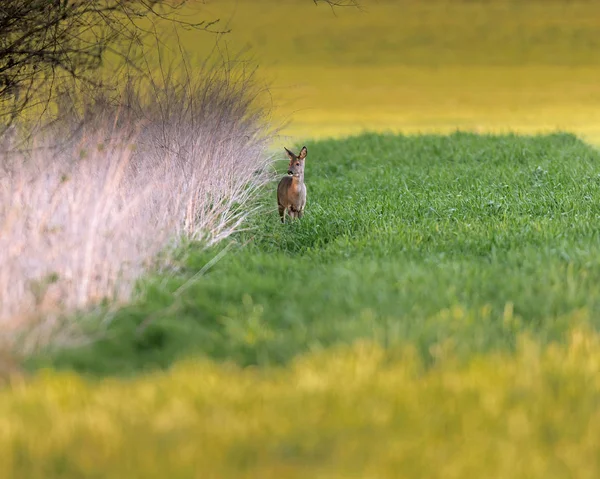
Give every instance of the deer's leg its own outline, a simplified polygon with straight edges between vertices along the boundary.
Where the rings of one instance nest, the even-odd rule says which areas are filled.
[[[285,207],[280,204],[278,204],[278,210],[281,221],[283,224],[285,221]]]
[[[304,209],[302,209],[297,212],[297,216],[298,218],[302,218],[304,214]]]

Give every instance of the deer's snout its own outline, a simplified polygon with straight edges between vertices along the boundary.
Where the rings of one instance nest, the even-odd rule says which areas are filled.
[[[289,175],[293,175],[294,172],[290,169],[288,169],[287,174]]]

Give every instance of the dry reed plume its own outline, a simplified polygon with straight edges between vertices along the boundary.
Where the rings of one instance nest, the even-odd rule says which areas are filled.
[[[178,244],[183,239],[200,240],[210,244],[225,238],[238,229],[252,209],[251,200],[262,185],[269,180],[267,147],[269,132],[264,110],[255,103],[260,92],[252,76],[226,66],[217,69],[205,67],[194,79],[178,82],[170,75],[162,75],[159,83],[152,81],[144,88],[130,85],[116,102],[97,97],[82,109],[70,108],[48,132],[33,139],[33,148],[24,153],[5,154],[0,164],[0,327],[4,332],[22,330],[28,318],[44,318],[36,323],[46,333],[33,335],[28,349],[55,330],[62,312],[77,310],[106,299],[117,302],[129,297],[136,279],[160,252]],[[63,106],[79,104],[69,95],[61,101]]]

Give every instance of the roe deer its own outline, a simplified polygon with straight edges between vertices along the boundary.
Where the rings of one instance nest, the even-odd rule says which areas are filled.
[[[284,148],[290,160],[288,167],[288,176],[283,177],[279,183],[277,190],[278,209],[282,224],[285,222],[285,213],[287,209],[290,218],[302,218],[306,201],[306,186],[304,183],[304,170],[305,160],[307,153],[307,149],[304,145],[298,156],[286,148]]]

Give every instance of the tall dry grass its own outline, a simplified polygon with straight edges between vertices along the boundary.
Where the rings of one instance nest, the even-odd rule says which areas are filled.
[[[72,340],[72,334],[56,337],[60,319],[65,311],[79,310],[107,299],[114,303],[128,298],[139,275],[152,264],[158,253],[176,246],[185,238],[212,244],[227,237],[240,228],[253,209],[252,198],[270,178],[270,159],[266,151],[271,135],[265,110],[258,102],[261,90],[253,75],[228,62],[215,66],[205,65],[193,75],[183,75],[183,82],[161,71],[144,83],[130,81],[117,97],[97,94],[90,101],[66,92],[59,103],[57,121],[48,129],[32,138],[31,149],[11,153],[5,143],[0,164],[0,329],[5,333],[29,329],[27,349],[35,348],[40,342]],[[43,321],[35,321],[37,334],[32,334],[34,317]]]

